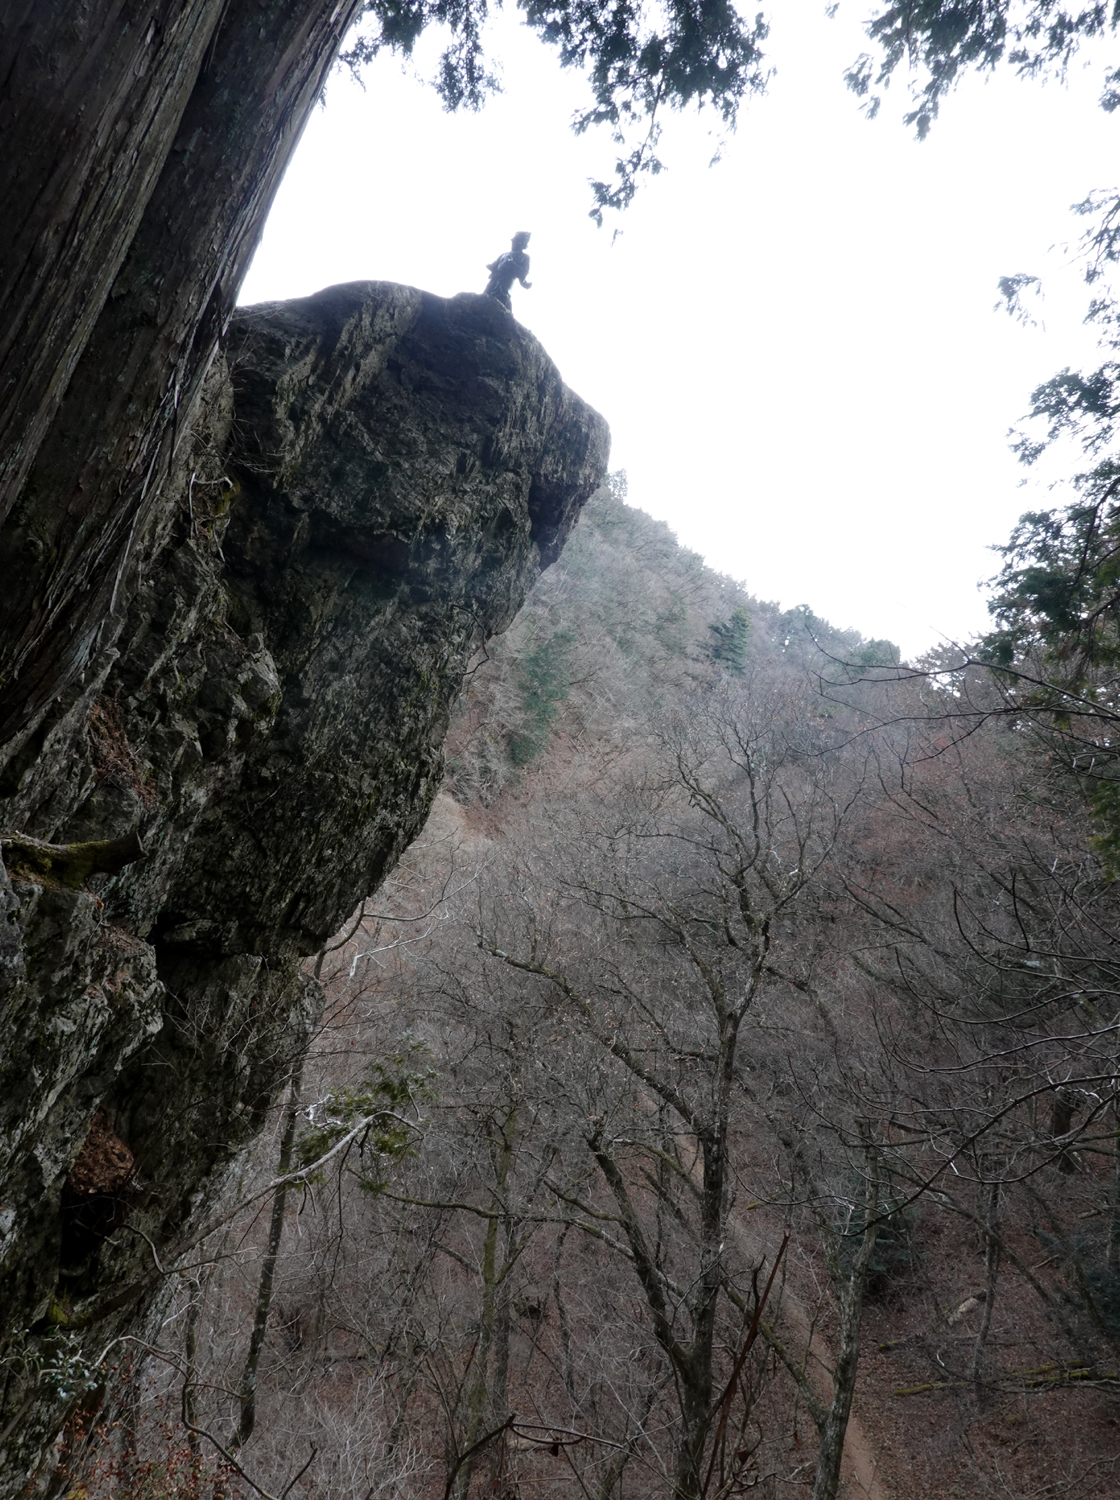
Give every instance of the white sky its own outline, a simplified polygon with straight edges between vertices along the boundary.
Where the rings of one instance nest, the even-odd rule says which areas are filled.
[[[1113,187],[1120,120],[1096,106],[1103,66],[1076,67],[1067,86],[971,77],[946,104],[929,140],[919,145],[901,124],[905,79],[895,79],[878,121],[867,122],[840,74],[863,48],[858,9],[826,21],[820,0],[783,0],[768,48],[777,71],[767,96],[748,103],[717,167],[703,116],[668,119],[662,149],[670,170],[644,186],[615,239],[588,219],[588,177],[608,175],[614,153],[605,132],[574,139],[566,123],[586,98],[581,82],[508,16],[495,27],[505,89],[478,115],[448,116],[415,75],[432,73],[433,48],[408,71],[386,58],[368,72],[365,91],[337,76],[291,163],[242,293],[243,303],[304,295],[332,283],[365,278],[403,281],[446,295],[483,288],[488,263],[517,229],[531,230],[532,290],[513,289],[515,315],[540,338],[568,380],[613,426],[612,467],[629,471],[630,501],[669,523],[682,541],[762,598],[809,605],[834,624],[897,640],[906,655],[983,628],[987,615],[976,583],[996,570],[988,545],[1004,541],[1020,512],[1061,501],[1013,461],[1004,436],[1025,410],[1031,389],[1064,365],[1090,366],[1095,341],[1080,324],[1086,291],[1054,246],[1077,237],[1082,225],[1067,209],[1094,188]],[[994,310],[998,276],[1023,270],[1047,277],[1040,328],[1025,329]]]

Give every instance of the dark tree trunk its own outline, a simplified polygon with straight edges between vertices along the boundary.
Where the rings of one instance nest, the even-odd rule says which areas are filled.
[[[982,1378],[985,1348],[990,1331],[996,1293],[1002,1243],[999,1232],[1001,1185],[998,1181],[990,1184],[984,1222],[985,1280],[985,1296],[983,1313],[973,1352],[971,1374],[976,1400],[982,1398]]]
[[[255,1429],[257,1376],[271,1309],[275,1274],[283,1233],[288,1184],[283,1181],[290,1171],[300,1112],[303,1065],[301,1061],[292,1076],[276,1175],[282,1184],[275,1190],[270,1221],[270,1230],[261,1272],[249,1347],[241,1379],[238,1427],[227,1445],[235,1455],[249,1439]]]
[[[24,0],[10,6],[0,29],[0,134],[5,142],[5,166],[0,185],[0,359],[0,523],[7,516],[125,256],[159,177],[224,0],[110,0],[102,4],[76,5],[70,0]]]
[[[833,1380],[834,1394],[819,1430],[819,1454],[811,1500],[834,1500],[839,1490],[844,1446],[858,1372],[863,1299],[866,1268],[874,1241],[874,1229],[866,1233],[859,1259],[839,1297],[839,1337]]]
[[[1064,1172],[1071,1173],[1077,1170],[1077,1160],[1068,1148],[1068,1139],[1073,1127],[1074,1118],[1080,1103],[1078,1096],[1073,1091],[1063,1088],[1059,1088],[1054,1091],[1051,1118],[1051,1138],[1059,1148],[1058,1161],[1059,1169]]]
[[[111,291],[74,367],[81,334],[70,330],[71,375],[62,404],[53,385],[54,420],[43,437],[23,492],[0,537],[0,572],[8,581],[0,606],[0,742],[29,727],[57,693],[80,673],[96,647],[111,646],[135,558],[158,516],[159,495],[176,446],[182,438],[279,180],[361,0],[256,0],[250,5],[229,5],[209,43],[195,36],[190,94],[162,135],[163,168],[150,195],[135,183],[130,245],[104,229],[98,204],[81,200],[94,236],[107,241],[98,261],[110,265]],[[147,77],[134,78],[135,58],[121,46],[116,86],[133,88],[120,112],[132,119],[132,94],[150,92]],[[9,160],[19,156],[19,130],[9,141]],[[52,283],[40,292],[49,303]]]

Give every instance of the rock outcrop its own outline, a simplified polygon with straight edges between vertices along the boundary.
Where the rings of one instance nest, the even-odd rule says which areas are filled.
[[[159,511],[102,606],[111,623],[9,758],[0,781],[0,1304],[4,1361],[0,1424],[8,1449],[2,1490],[18,1491],[47,1448],[96,1353],[158,1312],[165,1266],[203,1220],[241,1147],[251,1139],[315,1024],[320,994],[303,965],[385,874],[422,825],[440,778],[442,737],[470,653],[509,622],[539,570],[556,556],[582,504],[605,474],[606,425],[563,385],[541,347],[494,301],[473,295],[443,300],[403,286],[363,282],[239,313],[201,395],[201,414],[174,459]]]

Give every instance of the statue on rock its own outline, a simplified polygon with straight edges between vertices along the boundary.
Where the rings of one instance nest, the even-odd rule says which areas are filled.
[[[529,232],[518,232],[512,238],[510,251],[504,253],[486,267],[491,274],[484,293],[500,302],[507,310],[512,311],[510,292],[513,283],[516,279],[524,289],[530,289],[531,283],[526,280],[531,260],[524,250],[531,236]]]

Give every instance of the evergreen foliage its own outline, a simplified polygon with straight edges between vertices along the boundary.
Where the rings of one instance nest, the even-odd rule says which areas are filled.
[[[769,75],[761,50],[769,29],[761,13],[748,18],[729,0],[662,0],[655,6],[620,0],[517,0],[524,22],[557,50],[562,66],[583,69],[590,85],[591,102],[572,122],[578,134],[595,125],[607,125],[620,149],[612,181],[592,181],[593,217],[600,223],[604,210],[625,208],[633,198],[640,178],[663,170],[657,150],[661,111],[695,106],[711,108],[725,128],[733,128],[743,99],[764,89]],[[366,0],[362,26],[341,57],[355,72],[386,48],[410,55],[422,32],[433,26],[444,28],[450,37],[440,59],[435,85],[447,109],[476,108],[500,85],[486,61],[482,32],[487,16],[486,0]]]
[[[1097,496],[1060,510],[1025,513],[1007,544],[999,549],[1004,560],[989,607],[998,627],[985,639],[990,658],[1000,666],[1009,666],[1016,660],[1041,652],[1050,666],[1061,671],[1065,686],[1073,693],[1086,687],[1096,668],[1112,669],[1120,665],[1120,508],[1114,499],[1118,481],[1113,481]]]
[[[377,1172],[384,1164],[399,1160],[412,1150],[415,1127],[406,1115],[415,1113],[417,1105],[430,1099],[435,1070],[427,1065],[429,1054],[425,1043],[407,1034],[388,1055],[371,1061],[363,1078],[354,1085],[333,1090],[307,1109],[308,1126],[299,1139],[295,1155],[300,1166],[307,1167],[318,1161],[365,1120],[365,1130],[355,1138],[354,1147],[362,1161]],[[381,1178],[365,1169],[362,1176],[363,1187],[376,1192]]]
[[[518,676],[524,718],[522,728],[510,735],[510,757],[515,767],[524,767],[533,761],[546,746],[560,704],[567,699],[570,687],[570,658],[577,638],[571,630],[557,630],[546,640],[530,648],[521,661]]]
[[[626,208],[642,176],[664,170],[657,152],[663,110],[700,106],[712,110],[724,128],[733,129],[743,101],[765,90],[770,74],[764,50],[770,27],[760,10],[751,17],[728,0],[662,0],[657,6],[623,0],[517,0],[524,22],[558,52],[561,65],[586,72],[592,100],[572,121],[576,132],[607,124],[620,149],[611,182],[593,181],[593,217],[601,223],[604,211]],[[903,64],[909,74],[913,106],[903,117],[922,139],[928,134],[942,101],[965,73],[1008,63],[1021,74],[1063,73],[1082,42],[1116,31],[1118,9],[1097,3],[1073,11],[1052,0],[994,0],[985,4],[952,0],[891,1],[865,24],[874,51],[858,56],[844,77],[871,117],[881,109],[882,93]],[[386,48],[409,55],[425,29],[440,27],[448,37],[434,83],[447,109],[476,108],[500,85],[485,56],[483,30],[489,14],[486,0],[365,0],[360,28],[341,57],[355,71]],[[1101,105],[1111,112],[1120,102],[1120,69],[1107,75]]]
[[[870,639],[859,645],[855,654],[855,661],[862,667],[885,666],[899,666],[902,654],[896,644],[886,639]]]
[[[896,70],[904,64],[910,76],[913,107],[903,118],[922,139],[928,134],[943,99],[968,70],[991,70],[1005,61],[1023,76],[1052,72],[1061,77],[1081,42],[1116,30],[1118,9],[1097,2],[1075,11],[1051,0],[996,0],[983,4],[973,0],[904,0],[904,4],[891,2],[867,23],[867,33],[879,56],[862,55],[847,72],[846,80],[872,117],[879,111],[883,97],[874,90],[888,86]],[[1101,107],[1114,110],[1118,99],[1116,72],[1109,75]]]
[[[710,656],[736,675],[742,675],[747,665],[750,634],[750,617],[745,608],[739,606],[726,621],[715,621],[709,627],[713,637]]]
[[[1119,481],[1099,472],[1090,478],[1098,493],[1062,509],[1024,514],[1001,553],[1004,560],[989,607],[997,626],[981,643],[980,652],[1001,671],[1010,706],[1043,729],[1054,763],[1063,765],[1081,787],[1101,828],[1094,843],[1110,878],[1120,873],[1120,644],[1120,510],[1115,497]]]
[[[830,672],[836,662],[898,663],[898,650],[891,642],[867,641],[857,631],[837,630],[804,606],[786,612],[752,597],[737,583],[706,567],[700,557],[679,545],[669,528],[626,503],[626,475],[619,473],[588,501],[560,560],[541,577],[510,630],[485,650],[471,675],[448,739],[449,784],[459,801],[491,801],[512,778],[536,767],[553,740],[600,738],[625,742],[653,705],[670,702],[679,689],[713,688],[722,673],[742,678],[751,664],[784,660],[799,672]]]

